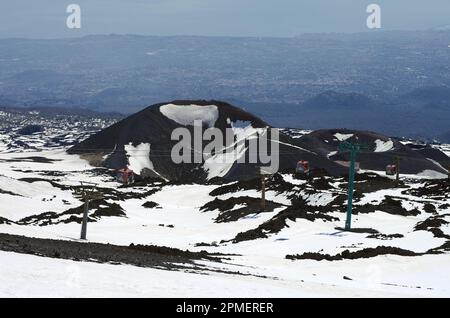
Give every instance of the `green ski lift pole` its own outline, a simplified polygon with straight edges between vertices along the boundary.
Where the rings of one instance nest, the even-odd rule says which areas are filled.
[[[350,230],[351,228],[352,204],[353,200],[354,185],[355,171],[355,167],[356,157],[357,153],[364,149],[367,149],[367,146],[362,144],[352,143],[345,141],[339,145],[339,150],[344,152],[345,151],[350,151],[350,160],[349,177],[348,194],[347,211],[347,215],[345,225],[345,230]]]

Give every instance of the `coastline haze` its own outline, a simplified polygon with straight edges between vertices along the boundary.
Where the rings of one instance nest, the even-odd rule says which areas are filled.
[[[418,30],[431,29],[450,24],[450,2],[443,0],[434,0],[432,5],[420,0],[402,0],[393,2],[386,0],[365,0],[356,2],[351,0],[334,1],[328,0],[308,0],[304,1],[286,0],[277,1],[269,0],[221,0],[213,1],[191,0],[159,0],[153,1],[131,0],[125,4],[118,0],[74,0],[70,1],[42,0],[38,2],[29,0],[19,0],[12,2],[4,2],[0,4],[0,38],[56,38],[77,37],[95,34],[129,34],[169,36],[174,35],[223,36],[290,37],[305,33],[325,33],[329,32],[348,33],[370,31],[366,25],[366,6],[372,3],[378,3],[382,9],[382,30]],[[80,4],[82,11],[82,28],[76,30],[66,28],[66,7],[72,3]]]

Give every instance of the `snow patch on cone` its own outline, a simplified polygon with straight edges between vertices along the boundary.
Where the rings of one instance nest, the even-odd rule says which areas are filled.
[[[375,152],[386,152],[393,149],[394,145],[393,141],[389,139],[390,140],[385,141],[378,139],[374,141],[376,142],[375,143],[376,147],[374,151]]]
[[[195,120],[200,120],[209,127],[214,127],[219,115],[218,109],[216,105],[207,105],[203,106],[195,105],[185,105],[165,104],[167,105],[160,106],[159,110],[163,115],[179,124],[187,126],[189,125],[193,126]]]
[[[135,173],[140,174],[143,169],[147,168],[154,171],[154,166],[150,159],[150,144],[146,143],[142,143],[136,146],[134,146],[130,143],[124,146],[126,151],[129,163],[129,168],[135,172]]]

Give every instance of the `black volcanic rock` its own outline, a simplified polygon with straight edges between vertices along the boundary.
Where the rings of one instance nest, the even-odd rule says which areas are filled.
[[[137,146],[143,143],[150,145],[150,151],[139,153],[138,159],[142,157],[143,161],[147,155],[154,168],[135,172],[152,176],[160,176],[169,180],[202,182],[214,178],[214,174],[209,174],[204,164],[189,163],[176,164],[172,162],[170,155],[172,148],[179,141],[171,141],[171,135],[174,128],[184,127],[190,130],[192,134],[193,126],[181,124],[167,117],[160,111],[160,107],[167,104],[204,106],[215,105],[218,111],[218,117],[213,126],[224,132],[226,128],[231,128],[231,124],[236,125],[244,123],[242,127],[250,125],[254,128],[262,128],[270,126],[260,119],[241,109],[220,101],[179,101],[157,104],[146,108],[101,131],[73,147],[68,152],[74,154],[79,154],[94,162],[112,169],[122,168],[128,165],[130,161],[125,145]],[[313,168],[324,168],[329,174],[340,175],[345,173],[346,169],[323,156],[302,148],[297,145],[295,140],[285,135],[280,133],[279,153],[280,159],[280,170],[293,170],[299,160],[308,160]],[[234,163],[231,168],[219,176],[229,180],[237,180],[254,178],[257,174],[259,164],[241,163]],[[248,156],[248,149],[244,154]]]
[[[37,132],[42,132],[44,131],[44,127],[40,125],[31,124],[23,127],[18,130],[17,133],[20,135],[29,135],[33,134]]]

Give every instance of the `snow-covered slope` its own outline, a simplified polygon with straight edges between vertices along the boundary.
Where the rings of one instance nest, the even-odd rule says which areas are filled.
[[[225,254],[226,261],[220,263],[197,259],[194,264],[202,265],[203,270],[167,271],[159,268],[137,267],[125,264],[117,265],[26,255],[0,251],[0,296],[143,296],[222,296],[226,297],[361,296],[449,296],[450,184],[446,179],[433,179],[413,174],[401,174],[401,182],[398,186],[381,171],[361,170],[357,176],[352,225],[356,232],[341,231],[346,215],[346,180],[341,177],[326,176],[307,179],[297,179],[290,173],[275,174],[266,181],[266,211],[261,211],[259,199],[261,195],[259,179],[218,184],[176,183],[155,180],[128,187],[118,184],[106,169],[98,169],[76,154],[67,154],[65,143],[52,147],[25,151],[7,147],[16,132],[1,131],[0,139],[0,232],[29,237],[78,242],[83,203],[78,191],[81,181],[95,182],[102,197],[90,203],[87,244],[95,242],[126,246],[133,244],[164,246],[193,251]],[[155,162],[141,161],[136,151],[154,151],[144,143],[127,148],[130,158],[136,157],[136,165],[150,169],[157,166]],[[236,134],[249,134],[245,124],[236,124]],[[68,134],[71,127],[61,128],[53,134]],[[23,137],[25,142],[39,138],[33,135]],[[444,151],[449,146],[439,145]],[[79,138],[75,129],[73,138]]]

